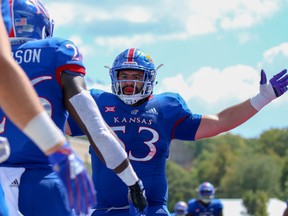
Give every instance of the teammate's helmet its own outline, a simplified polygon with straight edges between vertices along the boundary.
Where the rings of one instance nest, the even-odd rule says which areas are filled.
[[[184,215],[183,216],[187,214],[188,212],[187,213],[188,208],[187,203],[183,201],[178,201],[174,206],[174,212],[176,216],[180,216]]]
[[[9,1],[7,0],[2,0],[1,4],[0,4],[1,6],[2,16],[6,29],[7,33],[9,34],[10,31],[12,26],[10,25],[12,24],[11,21],[10,9],[9,5]]]
[[[198,189],[198,195],[201,201],[205,203],[210,203],[211,199],[213,199],[215,194],[215,190],[214,186],[210,183],[209,182],[205,182],[201,184]]]
[[[17,37],[23,38],[42,39],[53,36],[53,32],[54,24],[53,20],[50,19],[48,12],[41,0],[12,0],[10,4],[12,24],[12,28],[9,34],[9,38]]]
[[[156,72],[155,67],[153,61],[150,56],[145,53],[141,50],[137,48],[130,48],[119,54],[116,58],[110,70],[110,75],[112,83],[112,92],[118,96],[123,102],[129,105],[133,105],[140,100],[147,97],[151,95],[153,91],[154,83],[156,76]],[[143,80],[141,81],[137,80],[133,81],[135,86],[137,82],[143,82],[143,87],[140,92],[130,95],[125,95],[122,90],[121,82],[126,80],[118,80],[118,72],[121,70],[130,70],[128,69],[135,70],[140,70],[144,72]]]

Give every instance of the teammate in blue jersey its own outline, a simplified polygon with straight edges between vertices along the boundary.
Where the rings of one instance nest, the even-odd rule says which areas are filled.
[[[8,0],[0,1],[1,10],[0,17],[0,102],[0,106],[19,129],[29,137],[35,140],[35,144],[41,148],[46,155],[54,155],[55,152],[62,148],[63,144],[67,142],[64,136],[53,122],[48,116],[40,102],[35,91],[24,72],[14,60],[11,54],[11,49],[7,34],[11,29],[12,25]],[[60,178],[64,183],[67,192],[75,198],[78,197],[94,195],[92,188],[86,183],[90,181],[90,177],[86,175],[86,171],[80,163],[69,166],[64,166],[69,156],[74,156],[74,161],[79,160],[74,153],[71,151],[64,153],[57,153],[60,157],[55,160],[55,164],[59,164],[58,171]],[[0,137],[0,164],[8,158],[10,152],[8,140],[4,137]],[[16,215],[8,211],[6,203],[4,199],[4,192],[2,186],[3,181],[0,181],[0,216]],[[70,171],[76,168],[79,170],[71,180],[69,175]],[[90,204],[88,199],[87,202],[83,202],[83,205],[88,208]],[[1,121],[1,135],[3,131],[3,118]],[[39,134],[39,130],[44,130],[46,133]],[[84,194],[79,188],[86,190]],[[39,122],[41,123],[41,127],[39,127]],[[60,161],[63,165],[59,165]],[[91,190],[87,195],[87,191]],[[75,205],[71,203],[73,207]]]
[[[105,123],[100,114],[96,104],[87,92],[84,81],[85,69],[82,63],[82,58],[76,46],[70,41],[52,37],[53,29],[53,24],[46,9],[41,1],[12,0],[10,6],[12,13],[12,29],[9,33],[13,56],[16,61],[23,68],[37,92],[40,100],[50,116],[42,114],[40,119],[53,119],[55,123],[61,130],[57,129],[55,136],[49,137],[50,133],[43,126],[44,121],[39,121],[39,118],[33,119],[24,129],[25,134],[37,129],[37,135],[35,139],[30,139],[19,130],[6,116],[4,112],[0,111],[1,135],[8,138],[11,146],[11,155],[6,161],[0,164],[0,179],[9,209],[11,215],[19,215],[18,206],[22,215],[57,215],[61,216],[87,213],[89,207],[95,203],[95,191],[83,164],[70,148],[67,143],[54,153],[46,157],[43,150],[50,150],[45,146],[36,147],[33,141],[37,142],[43,135],[51,148],[54,141],[62,138],[68,111],[82,127],[89,137],[94,150],[107,167],[114,171],[129,188],[129,195],[131,199],[133,210],[144,214],[147,204],[143,185],[133,170],[126,153],[123,149],[119,140]],[[70,192],[67,197],[66,189]],[[74,213],[70,208],[74,208]]]
[[[98,105],[103,117],[109,126],[113,129],[124,144],[133,168],[141,179],[145,187],[148,204],[148,216],[170,215],[167,208],[168,187],[166,176],[166,160],[169,156],[169,147],[172,139],[187,140],[197,140],[204,138],[211,137],[234,128],[248,120],[264,106],[287,91],[288,79],[287,70],[282,71],[267,82],[265,72],[261,71],[261,79],[260,92],[254,97],[213,115],[202,115],[191,112],[185,102],[179,94],[173,93],[152,94],[156,76],[156,69],[150,56],[136,47],[125,50],[117,56],[110,70],[112,85],[112,93],[91,88],[90,93]],[[92,178],[97,191],[97,204],[93,216],[106,215],[115,215],[120,216],[128,215],[126,194],[128,189],[111,171],[104,166],[90,148],[92,163]],[[71,131],[67,133],[74,135],[83,135],[72,120],[68,119]]]
[[[188,206],[186,202],[182,201],[177,201],[179,202],[175,203],[173,210],[173,213],[171,213],[171,216],[187,216],[188,211],[187,213]]]
[[[218,199],[214,198],[215,194],[215,189],[213,185],[211,183],[207,182],[203,182],[199,187],[197,191],[198,193],[198,198],[196,199],[192,199],[188,201],[188,216],[199,216],[203,215],[212,216],[222,216],[223,214],[223,205],[220,199]]]

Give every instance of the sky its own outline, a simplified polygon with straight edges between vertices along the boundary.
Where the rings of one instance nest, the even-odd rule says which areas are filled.
[[[151,56],[156,66],[164,64],[157,72],[157,79],[158,83],[154,88],[154,93],[171,92],[179,93],[184,99],[193,113],[204,114],[215,114],[226,108],[241,102],[257,94],[259,90],[260,70],[264,69],[269,80],[273,75],[287,68],[288,54],[288,0],[177,0],[84,0],[80,1],[72,0],[43,0],[51,16],[55,22],[54,36],[65,38],[74,42],[82,53],[87,73],[86,79],[88,88],[98,88],[111,92],[109,72],[104,66],[111,66],[116,56],[127,48],[135,47],[139,48]],[[280,129],[288,128],[288,93],[269,104],[253,117],[242,125],[230,131],[232,134],[239,135],[245,138],[257,138],[265,131],[274,128]]]

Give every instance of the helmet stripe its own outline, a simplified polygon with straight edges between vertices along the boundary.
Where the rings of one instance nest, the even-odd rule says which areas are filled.
[[[10,18],[11,16],[11,28],[9,34],[8,32],[9,36],[10,37],[14,37],[16,36],[15,32],[14,19],[14,9],[13,11],[14,4],[14,0],[9,0]]]
[[[128,62],[133,62],[134,55],[135,51],[135,48],[131,48],[130,50],[129,48],[128,55]]]

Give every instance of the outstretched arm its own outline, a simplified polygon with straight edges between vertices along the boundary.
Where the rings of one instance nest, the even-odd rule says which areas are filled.
[[[276,98],[282,95],[287,91],[288,81],[288,76],[286,69],[276,75],[267,82],[265,71],[261,70],[260,92],[254,97],[236,105],[230,107],[224,110],[217,114],[211,115],[203,115],[200,125],[195,136],[195,140],[211,137],[216,135],[230,130],[242,124],[248,120],[256,114],[260,110],[266,105]]]
[[[234,106],[228,108],[215,115],[204,115],[203,114],[202,119],[196,134],[195,136],[195,140],[199,140],[198,139],[211,137],[230,130],[240,125],[245,122],[257,113],[257,112],[251,104],[250,100],[247,100],[243,102]]]

